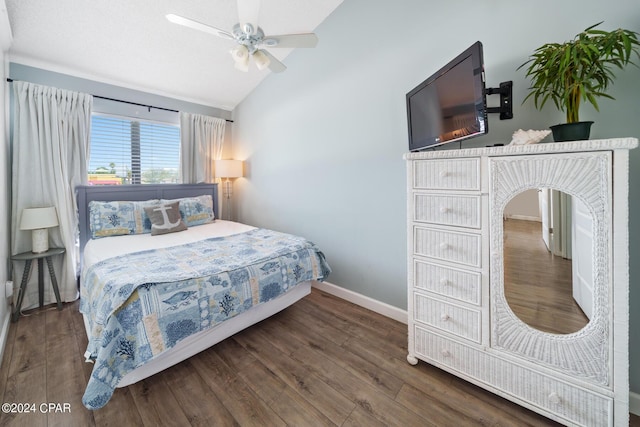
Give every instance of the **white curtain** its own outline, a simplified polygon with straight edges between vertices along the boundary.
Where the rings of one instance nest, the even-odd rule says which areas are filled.
[[[76,243],[78,224],[74,186],[87,182],[87,166],[93,96],[24,82],[15,81],[13,85],[14,93],[14,129],[13,134],[11,244],[12,255],[31,251],[31,231],[19,229],[21,213],[24,208],[50,206],[56,206],[60,226],[49,229],[49,246],[65,248],[66,253],[52,258],[62,301],[74,301],[78,296],[76,278],[78,258]],[[38,301],[36,265],[34,261],[30,279],[26,289],[22,309],[34,306]],[[46,263],[44,263],[44,304],[55,302],[55,296],[53,292]],[[24,262],[14,262],[14,283],[19,284],[22,278]]]
[[[214,182],[215,177],[214,170],[214,160],[222,159],[222,154],[226,121],[222,119],[196,114],[180,112],[181,140],[180,175],[182,183]]]

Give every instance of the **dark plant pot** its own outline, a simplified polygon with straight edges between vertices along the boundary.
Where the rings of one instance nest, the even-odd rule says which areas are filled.
[[[589,138],[591,125],[593,124],[593,121],[586,121],[582,122],[578,122],[561,124],[550,126],[553,136],[555,142],[583,140],[588,140]]]

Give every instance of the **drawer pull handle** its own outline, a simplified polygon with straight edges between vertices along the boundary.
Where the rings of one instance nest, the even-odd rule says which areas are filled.
[[[441,320],[446,322],[446,321],[450,320],[450,316],[447,314],[445,313],[441,315]]]
[[[553,393],[550,393],[548,398],[550,403],[556,405],[560,404],[562,400],[561,399],[559,395],[555,392],[551,392]]]
[[[447,207],[443,206],[441,206],[439,210],[440,210],[440,213],[444,214],[450,211],[451,210]]]
[[[443,178],[447,177],[450,174],[446,171],[441,171],[439,174],[440,177]]]
[[[446,278],[444,278],[444,277],[440,279],[440,283],[442,286],[446,286],[450,285],[450,281]]]
[[[441,352],[442,356],[447,358],[452,356],[451,355],[451,354],[448,350],[444,349]]]
[[[447,243],[444,242],[439,245],[441,250],[446,250],[450,248],[450,245]]]

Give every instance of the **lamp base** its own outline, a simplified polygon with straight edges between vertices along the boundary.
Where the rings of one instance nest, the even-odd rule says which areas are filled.
[[[227,199],[231,199],[233,191],[232,186],[233,185],[230,179],[228,177],[224,182],[224,197]]]
[[[45,227],[44,229],[36,229],[32,230],[32,253],[42,253],[48,251],[49,247],[48,235],[48,231]]]

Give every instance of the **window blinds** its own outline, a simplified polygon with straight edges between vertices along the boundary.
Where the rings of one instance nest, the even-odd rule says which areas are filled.
[[[177,183],[180,151],[180,128],[176,125],[138,120],[129,118],[92,114],[92,120],[89,169],[89,183],[95,185],[149,184],[166,183]]]

